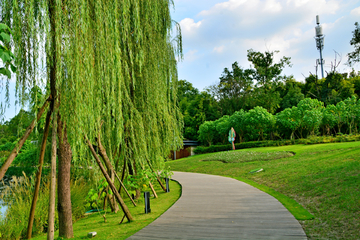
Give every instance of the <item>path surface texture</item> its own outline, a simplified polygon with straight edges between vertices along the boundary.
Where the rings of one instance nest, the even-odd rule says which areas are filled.
[[[179,172],[174,172],[173,178],[182,185],[182,195],[178,201],[167,211],[152,223],[129,238],[127,239],[249,239],[253,240],[258,239],[282,239],[286,240],[299,239],[307,239],[306,235],[298,222],[288,210],[277,200],[271,196],[249,185],[231,178],[211,175]]]

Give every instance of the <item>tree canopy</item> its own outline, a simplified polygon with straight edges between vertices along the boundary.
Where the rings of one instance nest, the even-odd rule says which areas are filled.
[[[12,30],[13,36],[8,46],[13,48],[17,69],[16,80],[19,102],[24,106],[31,91],[37,96],[35,88],[47,89],[43,99],[32,101],[44,106],[40,112],[45,110],[46,102],[51,102],[47,115],[42,146],[45,146],[51,117],[58,119],[57,125],[59,166],[58,170],[59,182],[58,193],[60,210],[66,211],[67,222],[71,225],[71,212],[70,191],[67,185],[70,185],[70,163],[75,164],[92,161],[85,152],[97,142],[103,154],[107,154],[110,162],[122,163],[122,166],[142,170],[146,168],[159,169],[169,152],[178,148],[182,145],[181,129],[183,124],[182,117],[177,104],[177,57],[181,57],[181,35],[179,30],[173,39],[171,32],[174,26],[170,14],[171,0],[118,0],[114,1],[96,0],[39,0],[35,1],[13,0],[5,0],[0,2],[0,17]],[[61,226],[63,221],[59,221],[60,229],[59,236],[72,237],[72,227],[62,233]],[[120,203],[122,199],[110,181],[109,185]],[[40,156],[37,180],[37,189],[43,160]],[[5,165],[10,165],[13,158],[9,157]],[[66,197],[67,205],[61,205]],[[2,167],[2,173],[8,168]],[[21,146],[25,140],[21,138]]]
[[[124,155],[142,162],[146,159],[157,159],[156,156],[165,156],[170,148],[174,148],[174,139],[181,139],[179,130],[183,124],[176,102],[176,82],[177,78],[176,53],[181,53],[180,40],[172,41],[170,33],[173,26],[169,10],[171,2],[154,0],[144,1],[36,1],[8,0],[1,2],[2,17],[13,30],[13,45],[18,63],[17,85],[20,92],[20,99],[24,101],[26,93],[33,87],[41,85],[50,88],[49,67],[56,67],[56,89],[60,99],[59,111],[63,120],[67,123],[69,139],[75,155],[84,148],[83,141],[79,141],[79,136],[86,134],[93,140],[101,131],[109,153],[113,153],[120,146]],[[54,55],[57,61],[52,61]],[[52,24],[55,30],[51,29]]]
[[[355,22],[355,29],[353,32],[353,36],[350,42],[351,45],[355,48],[353,52],[348,53],[348,63],[350,66],[356,63],[360,62],[360,26],[358,22]]]

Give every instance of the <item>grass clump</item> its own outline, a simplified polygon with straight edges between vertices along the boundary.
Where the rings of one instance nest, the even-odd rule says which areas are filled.
[[[288,208],[300,221],[309,239],[360,239],[360,217],[360,193],[359,189],[360,183],[360,142],[348,142],[346,143],[334,143],[311,145],[293,145],[278,147],[268,147],[252,149],[246,149],[233,151],[233,155],[229,155],[229,162],[225,164],[219,161],[204,161],[204,159],[213,159],[220,158],[220,153],[198,155],[166,163],[175,171],[195,172],[227,176],[246,182],[274,196]],[[271,160],[247,161],[238,161],[250,151],[262,153],[281,152],[295,152],[294,156]],[[304,208],[311,214],[307,216],[296,211],[299,206]],[[250,171],[261,167],[265,170],[251,175]],[[312,214],[315,218],[310,220]]]
[[[13,176],[11,183],[1,191],[0,197],[8,207],[5,216],[0,216],[0,239],[22,239],[26,237],[29,216],[33,195],[35,183],[35,179],[34,176],[27,177],[27,176],[24,172],[22,177]],[[49,191],[50,186],[49,176],[42,180],[35,212],[33,229],[32,234],[34,236],[47,232],[48,221]],[[85,210],[84,200],[89,190],[89,183],[83,178],[71,181],[71,198],[73,214],[73,220],[76,221],[84,216]],[[55,229],[58,229],[58,216],[56,212],[55,221]]]
[[[225,163],[242,163],[246,162],[265,161],[273,160],[283,158],[294,156],[293,152],[282,151],[270,152],[261,152],[251,151],[241,152],[241,154],[238,153],[240,152],[232,151],[227,151],[223,152],[220,152],[216,154],[208,155],[203,158],[202,161],[219,161]]]
[[[107,211],[97,212],[87,215],[73,225],[74,235],[74,239],[86,239],[89,232],[97,232],[96,239],[125,239],[132,235],[152,222],[156,219],[176,202],[179,198],[181,194],[181,186],[176,182],[170,180],[170,192],[166,193],[157,185],[159,184],[154,185],[158,195],[158,199],[152,198],[150,201],[151,213],[147,214],[144,213],[144,202],[142,197],[136,201],[137,207],[133,206],[130,201],[125,199],[125,201],[135,221],[128,223],[126,217],[121,225],[120,223],[124,215],[120,209],[118,213],[111,213],[109,208]],[[34,240],[46,239],[46,235],[44,234],[34,238]],[[104,214],[106,217],[106,223],[104,220]],[[57,236],[58,232],[54,234]]]

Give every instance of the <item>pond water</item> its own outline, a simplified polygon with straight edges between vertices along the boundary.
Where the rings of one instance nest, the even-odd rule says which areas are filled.
[[[5,205],[3,205],[3,202],[0,198],[0,218],[3,218],[5,215],[6,211],[8,207]]]

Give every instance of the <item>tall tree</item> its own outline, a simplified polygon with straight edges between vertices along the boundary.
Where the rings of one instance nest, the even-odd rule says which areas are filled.
[[[100,134],[104,140],[103,144],[111,162],[120,156],[122,161],[130,159],[131,164],[158,169],[170,150],[178,148],[182,144],[181,137],[182,118],[177,106],[176,85],[177,78],[176,55],[181,53],[181,34],[172,41],[170,31],[174,27],[170,15],[171,0],[119,0],[115,1],[95,0],[42,0],[36,1],[6,0],[0,2],[1,18],[5,19],[14,33],[13,41],[14,51],[18,64],[17,84],[19,88],[19,98],[22,103],[29,89],[35,86],[46,85],[49,90],[47,94],[58,101],[58,121],[59,167],[58,186],[59,208],[63,215],[59,220],[60,236],[67,238],[72,237],[70,191],[70,164],[77,164],[88,160],[82,158],[83,152],[87,150],[87,145],[80,136],[86,135],[93,140]]]
[[[358,22],[355,22],[355,29],[353,32],[353,36],[350,42],[351,45],[355,48],[353,52],[348,53],[348,63],[350,66],[356,63],[360,62],[360,26]]]
[[[278,83],[286,79],[286,77],[281,74],[284,68],[287,66],[291,67],[290,58],[286,57],[281,58],[279,62],[275,63],[274,60],[274,54],[280,51],[275,51],[271,52],[267,51],[265,53],[257,52],[252,49],[249,49],[247,54],[248,60],[252,63],[253,67],[251,74],[252,78],[256,81],[255,98],[254,106],[261,106],[268,110],[269,112],[274,113],[276,109],[280,107],[280,93],[277,91]]]
[[[304,91],[306,96],[312,98],[322,101],[326,105],[332,104],[336,104],[341,101],[354,95],[356,89],[354,85],[357,80],[346,78],[346,76],[337,72],[332,71],[327,74],[325,78],[321,79],[317,79],[317,76],[313,75],[308,76],[305,80],[306,82],[304,87]]]
[[[299,101],[301,101],[305,96],[302,92],[303,87],[304,89],[304,83],[300,82],[298,82],[291,76],[287,78],[283,84],[280,84],[280,97],[282,98],[281,103],[281,110],[283,110],[287,108],[290,108],[297,105]]]
[[[220,117],[220,113],[218,107],[218,102],[209,93],[205,92],[199,93],[198,89],[194,88],[191,83],[185,80],[179,80],[178,83],[178,92],[179,106],[184,119],[184,123],[183,138],[197,140],[199,135],[198,134],[199,129],[200,125],[206,121],[210,121],[215,120]]]
[[[249,99],[253,86],[253,80],[250,74],[253,72],[249,69],[243,69],[239,67],[237,62],[232,63],[232,69],[225,68],[220,78],[220,82],[218,86],[219,90],[219,101],[222,108],[224,114],[231,114],[241,109],[248,109],[250,99]]]
[[[252,73],[252,77],[257,81],[256,86],[265,86],[272,82],[277,82],[286,79],[281,74],[285,66],[291,67],[290,58],[286,57],[281,58],[278,63],[274,63],[274,54],[280,51],[275,51],[271,52],[267,51],[265,53],[257,52],[252,49],[249,49],[247,55],[248,59],[253,65],[254,69]]]

